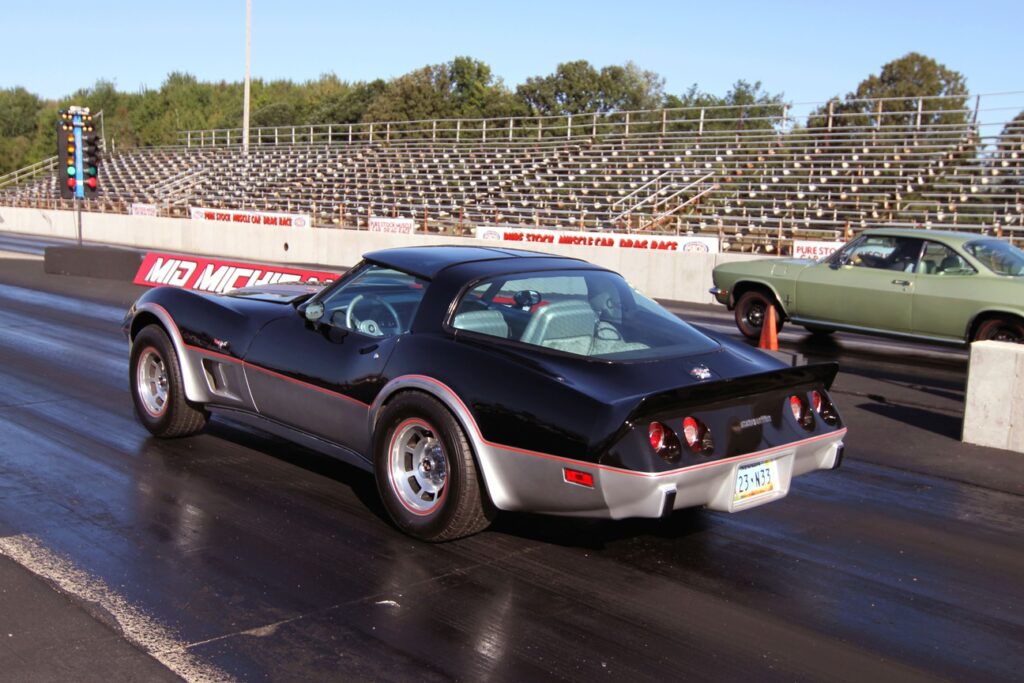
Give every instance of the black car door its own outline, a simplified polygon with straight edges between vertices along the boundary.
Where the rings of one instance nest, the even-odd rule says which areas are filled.
[[[425,289],[425,283],[408,274],[371,265],[354,272],[313,302],[324,309],[317,321],[311,321],[301,312],[271,322],[257,334],[246,355],[246,376],[257,409],[261,415],[368,455],[369,442],[368,409],[383,384],[382,373],[392,350],[409,328]]]

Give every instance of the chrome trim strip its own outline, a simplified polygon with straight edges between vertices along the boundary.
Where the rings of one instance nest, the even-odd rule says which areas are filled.
[[[832,322],[799,317],[790,317],[790,322],[801,325],[812,325],[835,329],[839,331],[853,332],[904,339],[929,341],[943,344],[963,346],[967,344],[962,338],[942,337],[886,330]]]

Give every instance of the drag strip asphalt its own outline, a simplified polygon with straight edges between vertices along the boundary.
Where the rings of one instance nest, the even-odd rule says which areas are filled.
[[[9,257],[0,262],[0,592],[22,596],[19,610],[0,609],[0,671],[25,672],[18,680],[154,680],[159,674],[191,680],[496,680],[1019,681],[1024,637],[1024,504],[1020,455],[963,446],[957,439],[966,364],[964,352],[881,343],[843,335],[821,347],[796,330],[783,333],[783,344],[816,359],[838,359],[842,369],[833,392],[850,430],[844,468],[798,478],[785,500],[734,515],[696,510],[679,512],[665,520],[589,521],[504,513],[485,533],[453,543],[426,545],[403,536],[387,522],[370,474],[221,417],[199,436],[165,442],[152,438],[135,419],[128,390],[127,346],[119,328],[124,309],[141,290],[129,284],[43,275],[40,261]],[[103,667],[55,656],[57,638],[95,652]],[[709,307],[684,307],[695,322],[725,332],[730,318]]]

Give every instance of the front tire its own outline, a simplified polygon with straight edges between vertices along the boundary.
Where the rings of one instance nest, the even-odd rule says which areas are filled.
[[[735,309],[735,322],[740,332],[749,339],[756,341],[760,339],[761,331],[769,306],[775,305],[773,298],[758,290],[750,290],[741,295],[737,302]],[[780,332],[783,326],[782,311],[776,305],[776,332]]]
[[[375,440],[375,474],[378,490],[390,517],[400,530],[418,539],[433,542],[447,541],[475,534],[488,526],[494,515],[494,509],[483,490],[472,451],[464,432],[457,420],[440,402],[424,394],[411,392],[398,396],[385,407],[381,416]]]
[[[152,324],[142,329],[133,341],[130,355],[129,378],[134,407],[139,420],[153,435],[163,438],[181,437],[197,433],[205,427],[208,417],[204,410],[189,403],[185,395],[179,359],[166,333],[158,325]]]
[[[1024,323],[1020,319],[998,317],[985,320],[978,327],[971,341],[993,340],[1014,343],[1024,343]]]

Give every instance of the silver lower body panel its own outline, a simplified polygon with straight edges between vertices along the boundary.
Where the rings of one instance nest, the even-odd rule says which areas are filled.
[[[554,456],[504,448],[491,444],[484,447],[479,455],[488,474],[489,493],[498,509],[527,511],[558,515],[620,519],[632,517],[660,517],[669,510],[703,506],[715,510],[734,512],[755,507],[782,498],[788,494],[793,477],[817,470],[834,468],[838,462],[846,429],[758,452],[659,473],[644,473],[597,465]],[[776,479],[773,490],[748,498],[736,498],[737,470],[742,466],[773,459]],[[593,487],[567,481],[565,468],[592,475]]]

